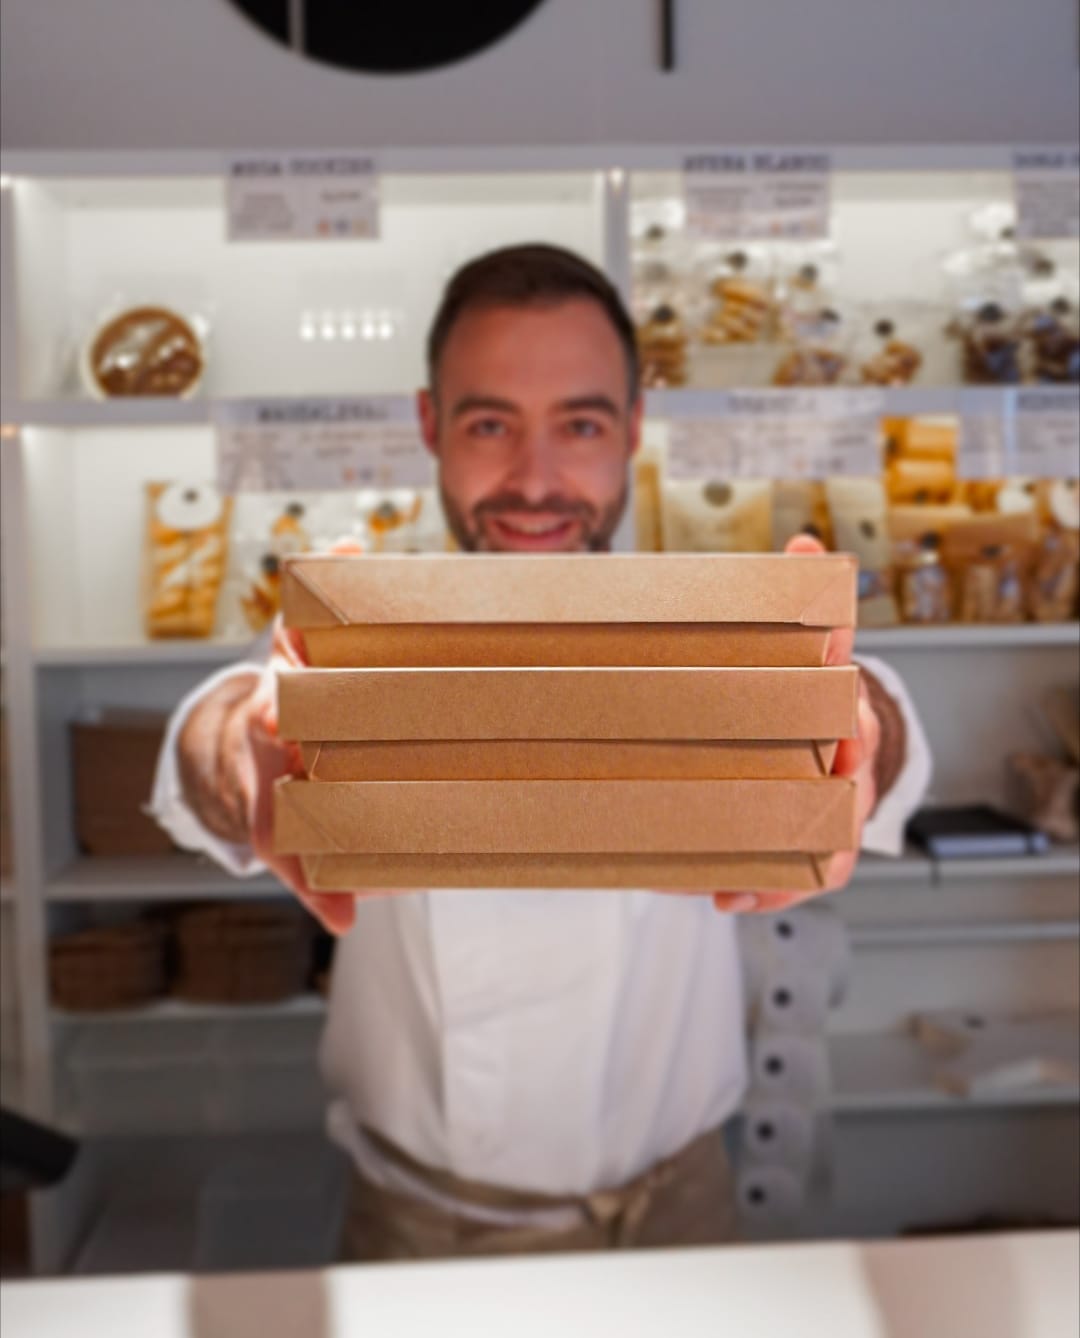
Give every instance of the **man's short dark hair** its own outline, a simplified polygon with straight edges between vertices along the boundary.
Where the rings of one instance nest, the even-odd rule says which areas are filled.
[[[615,287],[600,270],[576,254],[554,245],[528,244],[499,249],[480,256],[459,269],[449,281],[429,331],[427,346],[428,381],[434,390],[439,362],[454,323],[467,311],[488,307],[522,307],[555,305],[565,301],[583,299],[595,301],[606,314],[623,347],[626,359],[631,397],[637,394],[639,379],[639,359],[633,323]]]

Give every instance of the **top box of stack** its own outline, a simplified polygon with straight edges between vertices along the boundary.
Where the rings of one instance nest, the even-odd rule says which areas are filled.
[[[814,667],[824,663],[830,631],[855,625],[857,562],[848,555],[691,555],[687,554],[301,556],[285,562],[283,604],[285,624],[304,633],[309,662],[316,667],[744,666]]]

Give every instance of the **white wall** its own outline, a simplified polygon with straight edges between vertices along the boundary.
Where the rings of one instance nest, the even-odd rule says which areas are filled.
[[[679,69],[670,75],[658,70],[655,0],[549,0],[505,42],[469,62],[429,75],[365,77],[301,61],[255,30],[224,0],[3,0],[2,145],[22,149],[222,148],[560,143],[801,142],[872,143],[1056,141],[1075,138],[1079,89],[1076,0],[678,0]]]

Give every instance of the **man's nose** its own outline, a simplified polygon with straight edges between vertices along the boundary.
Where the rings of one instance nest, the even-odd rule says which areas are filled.
[[[526,432],[520,439],[515,456],[512,475],[508,482],[519,491],[525,500],[531,504],[539,504],[556,490],[558,470],[556,455],[553,444],[544,431]]]

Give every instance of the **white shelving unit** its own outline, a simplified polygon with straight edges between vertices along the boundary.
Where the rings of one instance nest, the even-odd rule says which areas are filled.
[[[423,377],[422,338],[441,282],[459,261],[494,244],[543,239],[567,244],[602,263],[628,296],[631,211],[677,191],[674,149],[388,151],[383,156],[383,238],[378,244],[230,247],[225,242],[220,161],[215,154],[43,154],[6,156],[0,201],[4,306],[0,315],[5,689],[10,721],[17,879],[3,885],[19,961],[20,1098],[45,1120],[68,1113],[69,1048],[81,1038],[104,1055],[124,1030],[179,1047],[186,1029],[230,1027],[237,1046],[272,1063],[275,1044],[297,1027],[317,1029],[324,1002],[313,996],[272,1007],[235,1010],[161,1003],[134,1016],[67,1016],[50,1007],[47,988],[47,932],[74,908],[281,895],[270,878],[237,881],[193,858],[93,860],[75,849],[69,804],[68,722],[86,706],[118,703],[166,708],[215,667],[247,654],[243,641],[151,642],[143,637],[137,608],[143,484],[155,478],[208,478],[214,468],[213,400],[247,395],[410,394]],[[1046,1156],[1075,1140],[1079,1094],[1071,1089],[1004,1100],[979,1113],[937,1092],[897,1025],[905,1011],[924,1006],[1076,1006],[1079,857],[1075,848],[1028,860],[935,865],[914,851],[895,861],[865,859],[838,903],[850,925],[857,966],[833,1046],[839,1137],[864,1151],[866,1115],[885,1150],[916,1115],[926,1121],[923,1176],[940,1177],[942,1152],[973,1113],[1020,1122],[1023,1146],[1040,1139]],[[860,632],[858,651],[883,657],[901,672],[927,726],[937,760],[933,794],[940,802],[1002,797],[1004,755],[1046,741],[1030,707],[1048,686],[1076,681],[1080,646],[1073,626],[901,628]],[[964,239],[964,220],[974,207],[1009,197],[1009,149],[837,148],[834,195],[848,286],[893,301]],[[98,402],[85,396],[74,373],[74,350],[111,302],[152,297],[211,318],[210,369],[200,397],[187,401]],[[138,1108],[128,1108],[122,1138],[93,1134],[76,1182],[35,1207],[35,1262],[46,1271],[69,1261],[118,1180],[155,1161],[165,1140],[144,1164]],[[298,333],[305,313],[345,307],[393,310],[398,334],[382,346],[302,341]],[[888,414],[1005,413],[1005,392],[954,387],[946,381],[886,393]],[[706,389],[649,393],[647,410],[654,419],[715,414],[721,396]],[[992,1186],[1002,1143],[968,1140],[982,1160],[970,1176]],[[968,1188],[950,1198],[940,1194],[941,1217],[965,1210]],[[870,1231],[901,1211],[893,1204],[858,1220]]]

